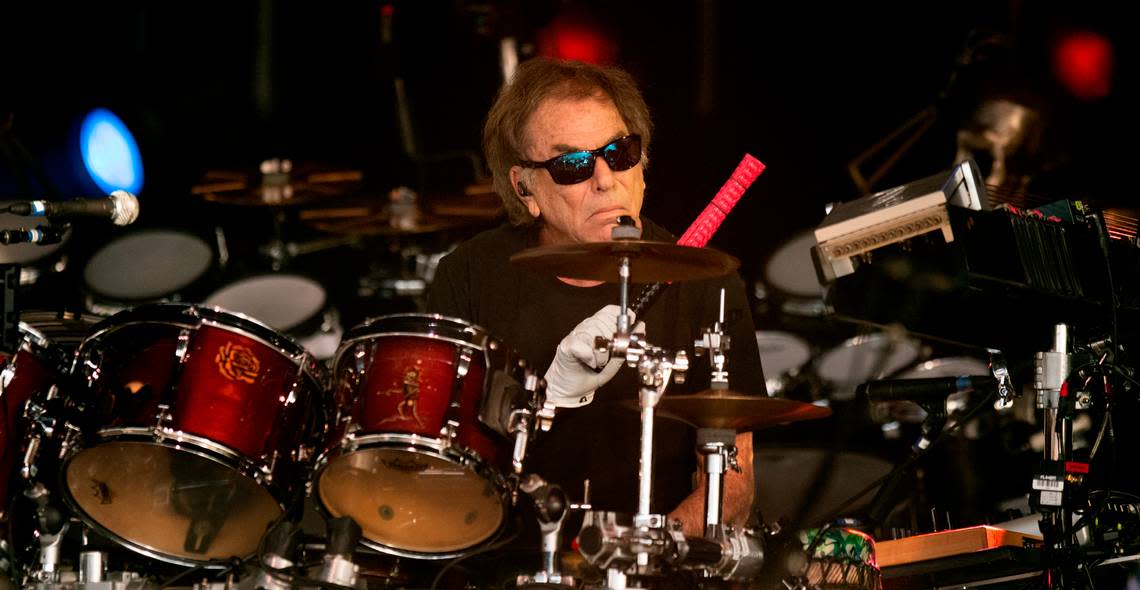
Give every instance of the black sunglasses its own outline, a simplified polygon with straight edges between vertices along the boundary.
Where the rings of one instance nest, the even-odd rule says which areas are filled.
[[[593,177],[596,158],[601,157],[613,171],[625,171],[635,166],[641,159],[641,141],[639,135],[633,134],[625,136],[597,149],[570,152],[556,156],[543,162],[521,161],[519,165],[526,168],[545,168],[550,174],[555,184],[566,185],[577,184]]]

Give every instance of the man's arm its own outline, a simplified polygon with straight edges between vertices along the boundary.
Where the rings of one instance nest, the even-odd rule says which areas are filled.
[[[753,463],[752,432],[745,432],[736,435],[737,462],[741,469],[740,473],[730,469],[725,472],[723,491],[724,500],[721,515],[721,522],[738,526],[745,524],[750,515],[755,495],[755,478]],[[705,521],[705,498],[707,483],[702,459],[698,464],[700,485],[670,513],[669,517],[682,520],[684,534],[690,536],[703,536]]]

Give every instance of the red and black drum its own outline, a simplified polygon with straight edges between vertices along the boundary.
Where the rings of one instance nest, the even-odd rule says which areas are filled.
[[[19,478],[15,474],[27,433],[25,409],[29,401],[44,398],[51,388],[58,384],[70,358],[41,332],[28,323],[21,321],[18,325],[20,337],[20,342],[14,353],[0,353],[0,503],[0,523],[6,519],[14,479]]]
[[[336,357],[334,395],[341,412],[326,452],[318,461],[313,495],[325,511],[333,517],[352,516],[363,529],[363,543],[382,552],[423,559],[441,559],[461,555],[496,536],[505,522],[510,496],[506,475],[510,474],[512,453],[502,429],[491,419],[502,382],[515,381],[527,365],[514,352],[481,328],[461,320],[437,315],[403,314],[374,318],[350,330]]]
[[[215,309],[181,304],[153,304],[124,311],[96,326],[79,350],[75,372],[89,385],[75,396],[85,436],[66,456],[62,472],[64,497],[85,522],[138,552],[174,563],[209,565],[214,561],[253,555],[268,524],[281,516],[284,504],[304,488],[309,457],[320,448],[327,423],[322,371],[310,355],[294,342],[250,318]]]

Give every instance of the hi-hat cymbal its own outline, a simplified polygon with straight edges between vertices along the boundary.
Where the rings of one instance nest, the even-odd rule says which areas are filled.
[[[343,169],[314,164],[295,164],[288,160],[272,159],[262,162],[257,171],[225,170],[212,170],[205,173],[202,181],[191,188],[192,194],[199,195],[208,201],[229,205],[248,206],[280,207],[318,203],[359,193],[364,174],[359,170]]]
[[[707,390],[697,394],[687,395],[663,395],[656,406],[657,414],[678,419],[700,428],[712,428],[731,429],[741,432],[806,420],[824,418],[831,414],[831,409],[788,399],[741,394],[730,390]]]
[[[514,254],[510,259],[511,263],[542,274],[575,279],[619,282],[619,267],[622,256],[630,256],[631,283],[647,283],[715,278],[729,273],[739,267],[739,260],[729,255],[713,249],[688,247],[664,242],[637,240],[616,240],[608,242],[593,242],[535,247]]]

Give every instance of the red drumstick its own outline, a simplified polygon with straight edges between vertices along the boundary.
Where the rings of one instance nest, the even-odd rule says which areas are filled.
[[[750,154],[746,154],[733,173],[702,212],[694,221],[678,241],[678,245],[694,247],[705,247],[728,214],[751,184],[766,168],[764,164]],[[631,310],[639,317],[668,283],[659,282],[644,288],[632,305]]]

